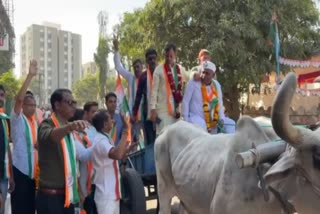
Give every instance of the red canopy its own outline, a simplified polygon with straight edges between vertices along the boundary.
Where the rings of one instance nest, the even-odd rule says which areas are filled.
[[[309,73],[305,74],[302,74],[298,76],[298,83],[299,85],[309,83],[314,83],[314,81],[319,75],[320,77],[320,71],[316,71],[314,72]]]

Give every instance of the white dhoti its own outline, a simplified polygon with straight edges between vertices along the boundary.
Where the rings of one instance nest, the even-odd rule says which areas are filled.
[[[120,202],[118,199],[117,201],[113,199],[109,200],[111,199],[99,198],[100,199],[95,198],[95,202],[97,209],[97,213],[100,214],[120,214]]]

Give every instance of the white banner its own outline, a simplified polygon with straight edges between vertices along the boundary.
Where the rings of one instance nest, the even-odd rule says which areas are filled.
[[[319,68],[320,66],[320,61],[303,60],[297,60],[291,59],[280,57],[280,64],[285,65],[292,67],[302,67],[300,68],[314,67]]]
[[[0,51],[8,51],[9,49],[9,36],[6,32],[5,34],[0,36]]]

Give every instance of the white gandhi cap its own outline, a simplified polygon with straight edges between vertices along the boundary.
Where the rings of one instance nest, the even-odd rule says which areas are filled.
[[[203,62],[202,62],[201,66],[201,70],[200,70],[201,72],[207,69],[212,71],[214,72],[216,71],[216,67],[215,64],[209,61],[205,61]]]

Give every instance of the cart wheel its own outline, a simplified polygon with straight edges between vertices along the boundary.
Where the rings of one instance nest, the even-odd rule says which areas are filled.
[[[124,199],[121,201],[120,206],[120,213],[123,214],[145,214],[146,212],[146,203],[144,190],[144,186],[142,180],[140,176],[134,169],[128,168],[124,171],[124,172],[122,176],[124,188],[124,194],[125,192]]]

